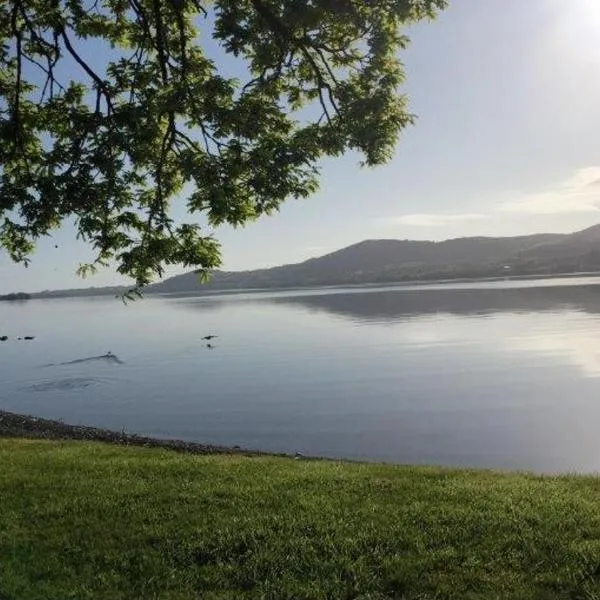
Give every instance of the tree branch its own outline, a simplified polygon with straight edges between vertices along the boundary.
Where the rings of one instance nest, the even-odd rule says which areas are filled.
[[[78,54],[73,47],[63,27],[60,32],[60,34],[67,50],[74,59],[84,70],[94,82],[98,93],[104,96],[107,106],[107,110],[108,114],[114,113],[115,111],[110,95],[110,91],[105,83],[89,66]],[[98,112],[98,100],[96,106]]]
[[[23,56],[22,49],[22,30],[18,27],[17,20],[18,3],[14,3],[11,19],[11,29],[16,41],[17,63],[16,81],[12,112],[12,120],[14,139],[13,153],[17,151],[21,146],[21,129],[20,106],[22,83],[22,60]]]
[[[315,49],[315,47],[311,40],[306,35],[301,38],[296,37],[290,29],[282,23],[278,17],[273,12],[262,0],[251,0],[254,7],[257,12],[267,23],[278,37],[280,43],[280,47],[287,50],[286,43],[287,40],[291,41],[300,51],[311,67],[317,81],[319,99],[324,115],[331,124],[331,119],[329,111],[323,95],[323,90],[327,91],[330,104],[337,115],[340,116],[340,112],[335,99],[332,86],[326,80],[322,72],[314,58],[309,51],[309,47]],[[330,75],[335,83],[335,78],[325,58],[321,53],[321,57]]]
[[[161,73],[163,85],[168,85],[168,73],[167,69],[168,59],[168,52],[165,46],[163,34],[163,25],[160,0],[153,0],[153,7],[156,24],[156,45],[159,61],[159,66]]]

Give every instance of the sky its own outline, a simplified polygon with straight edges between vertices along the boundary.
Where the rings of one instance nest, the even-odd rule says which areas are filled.
[[[410,110],[418,115],[417,123],[401,135],[393,161],[375,169],[360,168],[357,154],[323,162],[320,190],[308,200],[289,200],[278,213],[239,229],[219,229],[216,234],[223,245],[224,270],[241,270],[297,262],[367,239],[393,238],[438,240],[471,235],[507,236],[543,232],[570,232],[600,223],[600,0],[451,0],[451,5],[434,23],[422,23],[409,29],[412,45],[401,56],[408,76],[402,91],[410,98]],[[74,232],[66,227],[50,240],[41,242],[29,268],[13,265],[0,250],[0,293],[123,283],[111,270],[83,280],[74,274],[78,264],[90,256],[84,246],[74,240]]]

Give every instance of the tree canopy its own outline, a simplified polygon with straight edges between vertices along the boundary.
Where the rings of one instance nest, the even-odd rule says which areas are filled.
[[[80,267],[82,275],[100,265],[113,265],[141,287],[163,273],[165,265],[176,264],[207,271],[220,265],[220,245],[209,231],[222,223],[237,226],[276,210],[285,199],[306,197],[317,190],[319,159],[353,150],[362,154],[366,165],[378,165],[389,159],[401,131],[414,120],[399,89],[405,75],[398,54],[409,43],[402,26],[437,15],[447,0],[5,0],[0,6],[0,247],[15,261],[27,264],[38,240],[67,222],[75,224],[78,236],[93,248],[95,260]],[[173,206],[179,203],[186,208],[187,220],[173,216]],[[235,77],[226,73],[223,64],[235,64]]]

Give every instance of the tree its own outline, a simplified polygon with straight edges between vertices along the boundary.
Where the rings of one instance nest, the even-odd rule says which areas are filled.
[[[363,153],[365,165],[378,165],[389,159],[400,131],[413,121],[404,96],[397,91],[405,76],[397,54],[408,42],[401,26],[433,16],[446,5],[446,0],[5,0],[0,6],[0,245],[13,260],[27,265],[37,240],[68,221],[74,221],[78,236],[94,248],[95,262],[79,267],[83,275],[101,265],[113,264],[141,287],[163,273],[164,265],[179,264],[205,272],[220,265],[220,248],[217,240],[197,223],[201,218],[210,228],[225,223],[237,226],[276,210],[285,199],[306,197],[317,189],[319,159],[353,150]],[[248,77],[228,77],[205,49],[209,37],[220,46],[224,58],[239,61]],[[183,223],[172,215],[173,203],[185,203],[191,222]]]

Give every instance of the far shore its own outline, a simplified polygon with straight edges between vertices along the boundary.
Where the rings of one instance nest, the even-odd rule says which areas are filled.
[[[424,288],[441,285],[495,283],[494,282],[510,281],[555,280],[575,278],[591,278],[600,276],[600,271],[582,271],[580,272],[541,273],[465,277],[397,280],[371,282],[339,282],[308,285],[260,287],[206,287],[200,286],[196,289],[190,290],[174,290],[170,291],[156,290],[152,285],[143,292],[145,297],[175,297],[231,295],[253,293],[278,293],[336,289],[365,289],[383,287],[405,288],[420,287]],[[30,300],[40,300],[69,298],[114,296],[118,298],[131,291],[131,287],[123,286],[101,288],[103,287],[78,288],[69,290],[58,290],[0,295],[0,301],[13,302],[24,302]]]

